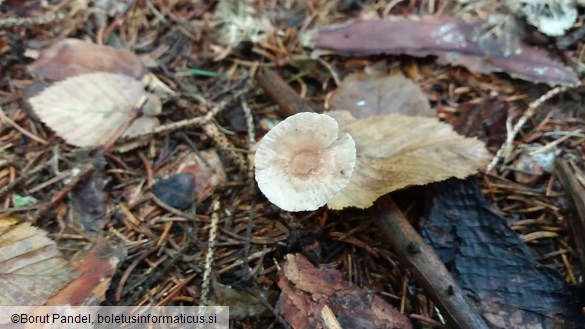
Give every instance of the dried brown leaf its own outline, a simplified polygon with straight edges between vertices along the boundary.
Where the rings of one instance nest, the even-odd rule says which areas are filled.
[[[109,73],[93,73],[70,78],[56,83],[30,99],[29,101],[38,117],[68,143],[80,147],[91,147],[103,145],[132,119],[132,110],[142,97],[147,95],[142,82],[128,76]]]
[[[199,203],[211,196],[217,187],[224,184],[227,180],[227,176],[219,156],[214,149],[201,151],[199,154],[193,153],[189,153],[177,162],[177,166],[176,173],[189,173],[193,175],[195,179],[194,193],[195,197],[195,202]]]
[[[357,152],[357,161],[350,183],[328,202],[328,206],[333,209],[341,209],[347,207],[368,208],[379,197],[390,192],[412,185],[422,185],[454,177],[463,178],[472,174],[485,165],[489,158],[483,142],[461,136],[454,132],[450,125],[440,122],[434,118],[410,117],[394,114],[374,116],[364,119],[347,121],[341,124],[341,130],[350,134],[355,140]]]
[[[363,74],[352,74],[344,79],[335,92],[329,102],[331,108],[348,111],[357,118],[365,118],[374,115],[381,115],[391,113],[401,113],[406,115],[431,117],[435,117],[436,113],[431,108],[423,92],[412,81],[401,75],[371,76]]]
[[[317,49],[344,55],[405,54],[418,57],[423,57],[431,55],[437,56],[440,62],[456,65],[463,65],[472,71],[484,73],[495,72],[504,72],[516,77],[531,81],[552,84],[575,85],[581,82],[573,69],[553,57],[547,50],[524,44],[520,44],[517,51],[509,55],[504,52],[499,54],[488,54],[476,36],[478,30],[483,26],[484,22],[463,22],[450,17],[424,17],[419,20],[397,17],[392,17],[386,20],[357,20],[340,25],[333,26],[308,33],[303,37],[305,45]]]
[[[14,219],[0,219],[0,292],[0,305],[6,306],[11,305],[43,305],[47,299],[57,292],[71,280],[77,275],[69,268],[68,262],[64,260],[55,243],[46,236],[46,232],[32,226],[28,223],[17,224]]]
[[[214,282],[213,286],[219,305],[224,305],[229,306],[229,315],[230,319],[236,319],[241,320],[250,317],[257,316],[266,311],[266,307],[260,302],[259,298],[245,291],[239,290],[233,287]],[[273,290],[269,290],[257,289],[259,290],[254,292],[271,303],[276,300],[277,293]]]
[[[73,258],[71,262],[76,271],[81,274],[66,285],[66,286],[48,300],[46,305],[81,305],[98,306],[105,298],[105,293],[109,286],[112,277],[115,273],[117,269],[117,265],[125,258],[127,251],[123,246],[116,246],[105,240],[101,240],[90,249],[82,251]]]
[[[87,74],[97,72],[107,72],[120,74],[130,76],[140,80],[145,73],[145,69],[143,64],[135,54],[125,49],[119,49],[108,46],[95,44],[76,39],[64,39],[46,48],[41,49],[39,57],[28,67],[32,72],[37,74],[50,81],[57,81],[83,74]]]
[[[106,160],[102,155],[98,155],[93,162],[93,170],[88,174],[82,176],[73,189],[69,196],[71,204],[69,215],[71,222],[85,232],[92,234],[96,232],[100,232],[110,221],[110,206],[108,196],[105,189],[108,179],[106,172]]]

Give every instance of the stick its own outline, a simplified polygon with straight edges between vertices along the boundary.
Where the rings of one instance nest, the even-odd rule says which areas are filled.
[[[305,112],[310,110],[306,103],[286,81],[283,80],[278,74],[271,70],[266,69],[260,72],[256,77],[256,81],[259,86],[266,94],[272,100],[279,105],[279,114],[283,117],[288,117],[300,112]]]

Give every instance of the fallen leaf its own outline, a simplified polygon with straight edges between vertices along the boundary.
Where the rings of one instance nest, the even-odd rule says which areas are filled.
[[[241,107],[235,106],[229,108],[222,112],[223,118],[227,120],[233,130],[239,133],[248,133],[248,128],[244,112]]]
[[[133,118],[133,110],[141,98],[148,95],[144,88],[143,83],[129,76],[109,73],[93,73],[70,78],[60,81],[45,89],[37,95],[28,100],[38,117],[68,143],[80,147],[93,147],[105,144],[111,138]]]
[[[418,57],[437,56],[439,62],[455,65],[462,65],[472,71],[481,73],[504,72],[521,79],[551,84],[576,85],[581,82],[572,68],[553,58],[547,50],[520,43],[517,51],[507,56],[503,53],[497,54],[487,53],[475,36],[477,30],[481,28],[484,22],[467,23],[448,17],[425,17],[419,20],[397,17],[384,20],[358,20],[309,32],[303,38],[303,43],[308,47],[344,55],[405,54]]]
[[[46,305],[75,305],[98,306],[105,298],[105,293],[109,287],[111,279],[117,270],[117,266],[125,257],[127,252],[125,248],[121,246],[117,246],[106,240],[101,240],[90,249],[82,251],[75,256],[71,261],[73,267],[80,275],[67,284],[64,288],[54,295],[47,301]]]
[[[356,144],[357,158],[352,177],[348,185],[334,196],[327,204],[331,209],[341,209],[347,207],[369,208],[378,197],[391,192],[411,185],[422,185],[454,177],[463,178],[475,173],[480,168],[487,164],[489,154],[486,149],[483,142],[473,138],[466,138],[454,132],[451,126],[433,118],[409,117],[397,114],[389,114],[381,116],[374,116],[364,119],[341,122],[341,131],[351,134]],[[339,115],[333,112],[334,117]]]
[[[195,195],[195,202],[198,204],[210,196],[211,196],[215,189],[227,181],[227,176],[218,154],[213,148],[196,153],[189,153],[184,157],[180,158],[176,163],[176,173],[191,173],[195,178],[195,185],[193,191]]]
[[[411,329],[412,325],[408,318],[378,296],[372,293],[367,293],[361,288],[348,281],[343,280],[343,275],[340,271],[333,269],[321,269],[314,267],[304,256],[288,254],[281,273],[278,284],[282,291],[277,304],[277,309],[292,327],[301,329],[308,328],[325,328],[321,312],[324,307],[328,306],[333,312],[342,328],[378,328]]]
[[[388,114],[390,109],[395,113],[400,113],[415,116],[436,117],[436,112],[432,110],[427,99],[421,90],[410,80],[401,75],[370,76],[363,74],[352,74],[345,78],[333,94],[329,102],[329,107],[339,110],[348,110],[355,118],[363,118],[375,115]]]
[[[93,233],[101,231],[110,222],[110,215],[107,194],[104,190],[107,183],[107,176],[105,172],[107,162],[103,156],[99,154],[93,162],[93,169],[90,174],[83,176],[69,195],[72,206],[70,209],[69,217],[73,223],[84,231]]]
[[[70,77],[97,72],[106,72],[120,74],[132,77],[138,80],[142,78],[145,73],[145,67],[138,57],[133,53],[124,49],[119,49],[108,46],[95,44],[76,39],[64,39],[48,47],[41,49],[38,58],[28,67],[32,72],[41,76],[46,80],[55,81],[63,80]]]
[[[219,305],[224,305],[229,307],[229,315],[230,319],[236,319],[241,320],[247,317],[257,316],[267,310],[258,298],[245,291],[239,290],[231,286],[218,283],[213,284],[215,294]],[[276,293],[272,290],[263,290],[259,289],[255,292],[270,303],[276,300]]]
[[[68,261],[64,260],[55,243],[50,239],[46,237],[47,233],[43,230],[34,227],[29,223],[18,224],[15,219],[0,219],[0,292],[0,305],[6,306],[11,305],[43,305],[48,299],[78,275],[69,267]]]
[[[526,145],[520,149],[523,150],[518,154],[518,158],[510,165],[514,169],[513,174],[515,181],[525,186],[532,187],[542,178],[545,173],[552,173],[554,169],[554,164],[555,160],[561,151],[555,147],[547,150],[540,143],[536,143],[532,144]]]

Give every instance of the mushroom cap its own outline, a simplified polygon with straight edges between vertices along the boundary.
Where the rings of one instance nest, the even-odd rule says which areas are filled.
[[[349,183],[356,163],[356,147],[353,138],[346,133],[339,137],[339,126],[337,121],[328,115],[306,112],[302,112],[289,117],[277,125],[267,133],[261,141],[255,153],[255,177],[261,192],[273,203],[286,211],[298,211],[315,210],[322,206]]]

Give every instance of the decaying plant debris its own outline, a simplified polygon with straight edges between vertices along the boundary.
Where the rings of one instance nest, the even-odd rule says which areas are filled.
[[[508,13],[483,1],[206,1],[28,1],[0,0],[0,276],[9,278],[11,296],[18,296],[18,285],[43,284],[28,300],[5,300],[1,303],[144,305],[230,304],[233,328],[308,328],[316,325],[343,326],[353,313],[343,312],[339,302],[351,301],[366,324],[395,323],[398,328],[478,328],[513,323],[516,305],[506,305],[510,312],[494,317],[503,303],[483,303],[468,299],[471,290],[488,297],[492,287],[465,281],[416,232],[425,227],[436,191],[451,185],[434,185],[429,182],[480,172],[469,181],[480,181],[484,205],[507,225],[515,243],[524,242],[523,252],[505,261],[514,261],[531,251],[530,266],[555,275],[538,279],[566,290],[550,291],[559,312],[567,328],[579,323],[583,302],[563,293],[582,289],[584,270],[582,204],[585,181],[585,117],[580,79],[583,69],[582,17],[578,16],[554,39],[517,23],[514,30],[491,24],[490,15]],[[376,175],[402,180],[409,169],[426,178],[383,191],[368,199],[362,210],[345,205],[298,213],[281,210],[264,197],[255,183],[253,155],[262,139],[277,123],[299,112],[325,113],[331,110],[348,111],[367,127],[348,127],[343,133],[369,134],[368,125],[391,126],[412,115],[411,125],[402,124],[404,142],[384,140],[393,129],[378,128],[379,145],[402,145],[417,141],[419,169],[409,164],[393,171],[386,162],[376,166]],[[66,117],[106,120],[90,127],[100,141],[80,144],[82,138],[58,127],[61,120],[47,121],[35,100],[72,80],[97,75],[118,75],[135,89],[130,98],[118,86],[121,102],[111,102],[105,112],[78,114],[78,108],[85,108],[115,92],[93,82],[78,92],[67,86],[52,103],[76,104],[57,114],[68,127],[82,125]],[[437,178],[426,174],[437,157],[434,134],[441,126],[453,134],[447,139],[457,147],[474,140],[476,153],[450,158],[452,171]],[[60,279],[14,282],[13,263],[32,269],[36,260],[41,267],[50,263]],[[146,94],[155,94],[162,103],[155,123],[123,138],[125,130],[143,115]],[[35,260],[22,246],[33,238],[43,249]],[[491,170],[485,170],[487,149],[492,158],[503,147]],[[466,46],[442,42],[449,36],[465,38]],[[466,219],[448,211],[444,215],[459,225]],[[300,284],[308,276],[319,282],[318,286]],[[496,48],[516,40],[514,51]],[[314,48],[325,48],[330,52],[314,58]],[[103,126],[113,125],[116,131],[100,134]],[[551,310],[535,310],[539,316],[548,317]],[[387,305],[396,310],[379,313]],[[402,41],[387,45],[380,40]],[[522,32],[502,39],[503,34]],[[370,174],[362,168],[363,180]]]

